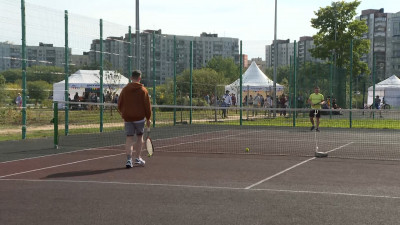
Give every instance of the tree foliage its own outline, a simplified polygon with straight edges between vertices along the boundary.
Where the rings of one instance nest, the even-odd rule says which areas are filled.
[[[30,98],[35,100],[35,104],[36,106],[38,102],[42,102],[43,100],[48,99],[50,91],[52,88],[52,86],[48,83],[45,81],[33,81],[31,82],[27,82],[27,86],[28,94]]]
[[[314,42],[316,47],[310,50],[313,57],[325,60],[330,58],[333,53],[335,56],[335,63],[338,68],[350,68],[350,43],[353,39],[353,76],[363,73],[364,74],[368,74],[369,72],[367,63],[361,61],[361,57],[369,51],[370,42],[366,39],[362,39],[362,35],[368,31],[368,27],[365,21],[355,20],[357,6],[358,7],[361,1],[355,0],[351,2],[340,1],[334,2],[331,5],[324,8],[320,8],[317,12],[314,12],[317,17],[312,19],[311,20],[312,27],[317,29],[319,31],[313,36]]]
[[[207,64],[205,68],[209,68],[219,73],[224,77],[228,79],[226,80],[230,83],[238,79],[239,77],[239,66],[235,64],[234,60],[231,58],[223,58],[220,56],[212,58]]]
[[[29,81],[41,81],[39,80],[45,81],[48,83],[55,83],[64,80],[65,76],[64,71],[64,69],[60,67],[48,66],[34,66],[32,67],[28,67],[27,69],[26,76],[26,80]],[[12,69],[1,72],[0,75],[3,75],[6,80],[7,83],[14,83],[18,80],[22,80],[22,70],[20,69]]]

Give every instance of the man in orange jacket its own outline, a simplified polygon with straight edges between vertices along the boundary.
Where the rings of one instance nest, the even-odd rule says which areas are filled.
[[[141,77],[141,71],[136,70],[132,72],[131,78],[132,82],[125,86],[121,92],[118,101],[118,109],[121,115],[125,122],[126,144],[125,146],[127,158],[126,168],[133,168],[133,163],[138,165],[143,166],[145,165],[145,161],[140,157],[141,152],[143,143],[144,126],[146,121],[147,127],[150,127],[151,107],[149,95],[147,89],[140,83]],[[134,162],[132,162],[132,149],[136,150],[135,151],[135,157]],[[135,133],[137,137],[137,140],[134,144],[134,137]]]

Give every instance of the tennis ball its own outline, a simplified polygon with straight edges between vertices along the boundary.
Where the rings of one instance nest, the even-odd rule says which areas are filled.
[[[146,156],[150,157],[153,155],[149,154]]]
[[[244,149],[247,151],[245,152],[249,152],[250,149],[248,148]]]

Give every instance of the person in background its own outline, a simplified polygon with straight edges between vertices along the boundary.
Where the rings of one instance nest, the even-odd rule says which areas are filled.
[[[18,94],[15,101],[18,108],[21,109],[22,107],[22,98],[20,93],[18,93]]]
[[[227,118],[227,108],[232,104],[232,100],[230,95],[229,94],[229,90],[226,90],[226,92],[222,97],[222,102],[221,106],[225,108],[223,109],[222,110],[222,118]]]

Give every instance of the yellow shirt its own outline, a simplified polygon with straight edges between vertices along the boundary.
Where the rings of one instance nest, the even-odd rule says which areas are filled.
[[[318,93],[319,94],[312,93],[309,98],[310,99],[312,104],[311,108],[314,109],[321,109],[321,104],[316,104],[321,102],[324,101],[324,96],[322,94]]]

